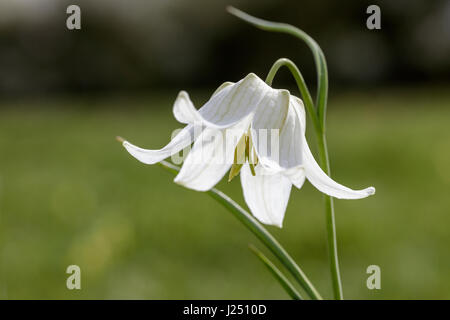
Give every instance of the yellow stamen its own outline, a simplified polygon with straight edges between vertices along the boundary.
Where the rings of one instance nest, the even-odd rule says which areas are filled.
[[[249,164],[252,175],[256,176],[255,167],[258,163],[258,159],[255,151],[253,147],[252,141],[248,133],[242,136],[237,145],[235,150],[234,157],[234,161],[229,174],[228,181],[230,182],[233,178],[239,174],[242,167],[245,162],[248,162]]]
[[[246,143],[245,135],[243,135],[239,141],[236,147],[234,154],[234,162],[230,170],[228,181],[230,182],[234,177],[238,175],[244,163],[245,163]]]
[[[252,176],[256,176],[254,165],[255,164],[249,163],[249,165]]]
[[[243,165],[241,164],[233,164],[230,170],[229,176],[228,178],[228,182],[230,182],[234,177],[238,175]]]

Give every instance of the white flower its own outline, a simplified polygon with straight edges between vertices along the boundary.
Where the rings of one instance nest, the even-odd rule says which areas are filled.
[[[334,181],[324,173],[316,162],[308,146],[305,136],[305,110],[301,99],[292,95],[286,90],[273,89],[253,73],[236,83],[225,83],[219,87],[207,103],[197,111],[184,90],[179,94],[174,104],[173,110],[175,117],[179,122],[187,124],[182,131],[171,140],[169,144],[159,150],[148,150],[137,147],[126,141],[122,143],[130,154],[143,163],[152,164],[159,162],[189,146],[194,142],[193,146],[174,181],[188,188],[200,191],[206,191],[216,185],[231,167],[230,179],[240,172],[242,186],[245,200],[253,215],[263,223],[281,227],[290,194],[292,185],[301,189],[306,177],[319,191],[334,197],[344,199],[359,199],[373,194],[376,190],[372,187],[361,190],[352,190]]]

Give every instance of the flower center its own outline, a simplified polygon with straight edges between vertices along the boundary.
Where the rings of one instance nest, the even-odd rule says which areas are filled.
[[[235,149],[234,156],[234,161],[232,166],[230,170],[228,181],[230,182],[234,177],[238,175],[243,165],[247,162],[249,163],[250,169],[253,176],[256,175],[255,171],[255,167],[258,163],[257,155],[252,142],[251,136],[249,131],[243,135],[240,139]]]

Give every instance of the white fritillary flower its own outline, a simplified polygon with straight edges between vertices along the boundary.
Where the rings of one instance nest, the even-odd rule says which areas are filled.
[[[208,101],[197,111],[186,92],[180,92],[174,104],[173,110],[175,117],[178,121],[187,125],[166,146],[159,150],[149,150],[140,148],[124,140],[122,145],[138,160],[147,164],[154,164],[179,152],[194,143],[174,181],[188,188],[200,191],[207,191],[216,185],[228,171],[230,180],[240,173],[241,181],[245,200],[253,215],[263,223],[281,227],[290,194],[292,185],[301,189],[306,177],[319,191],[336,198],[345,199],[357,199],[366,197],[375,193],[375,189],[371,187],[361,190],[353,190],[338,183],[325,174],[315,160],[308,146],[305,135],[306,122],[303,102],[285,90],[273,89],[253,73],[236,83],[227,82],[220,86]]]

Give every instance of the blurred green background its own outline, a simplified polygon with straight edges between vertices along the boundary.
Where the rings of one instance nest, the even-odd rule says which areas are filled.
[[[179,89],[187,89],[198,109],[222,81],[236,81],[252,70],[263,78],[274,60],[283,55],[296,61],[314,90],[314,68],[308,48],[285,36],[270,35],[251,28],[226,14],[223,8],[229,2],[149,1],[129,1],[125,11],[120,1],[71,1],[82,8],[82,31],[68,31],[65,27],[65,1],[7,1],[0,3],[0,245],[0,299],[122,299],[287,299],[285,292],[247,248],[248,243],[264,248],[235,218],[207,195],[180,187],[172,182],[173,176],[158,167],[142,165],[126,153],[114,138],[118,134],[143,147],[156,148],[165,145],[179,124],[173,119],[171,108]],[[345,298],[354,299],[450,299],[449,249],[450,199],[450,156],[449,7],[448,2],[400,1],[398,6],[379,1],[382,12],[382,31],[367,31],[364,2],[349,1],[345,6],[328,1],[235,1],[231,3],[256,15],[293,23],[313,35],[324,49],[330,68],[330,93],[328,121],[328,140],[333,178],[354,189],[375,185],[377,195],[358,201],[336,200],[338,237]],[[287,249],[326,298],[332,297],[327,259],[322,195],[308,183],[300,190],[293,190],[282,229],[267,227]],[[67,290],[65,269],[72,263],[81,266],[83,290]],[[381,266],[381,290],[366,289],[366,267],[373,264]],[[244,206],[239,179],[218,186]],[[297,93],[287,72],[283,70],[273,84]]]

